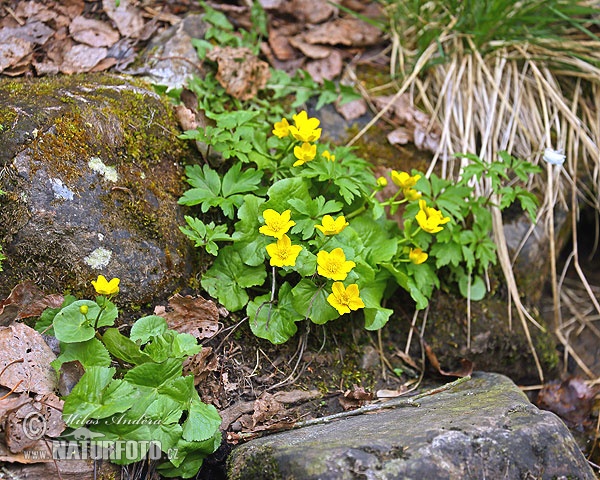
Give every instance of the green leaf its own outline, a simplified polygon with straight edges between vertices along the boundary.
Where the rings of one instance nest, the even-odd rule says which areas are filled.
[[[303,199],[310,198],[308,187],[308,180],[300,177],[292,177],[280,180],[276,182],[268,189],[267,194],[269,199],[264,205],[263,210],[270,208],[280,213],[281,213],[289,208],[288,199]]]
[[[56,338],[62,342],[69,343],[83,342],[93,338],[95,334],[95,330],[93,326],[93,319],[97,318],[100,313],[100,308],[97,303],[89,300],[78,300],[63,308],[54,318],[53,325]],[[80,311],[81,306],[85,306],[89,309],[85,317]]]
[[[153,363],[145,363],[137,366],[127,372],[124,377],[124,380],[132,384],[153,389],[157,389],[170,380],[180,377],[182,373],[182,359],[169,358],[161,364]]]
[[[138,399],[133,387],[128,383],[121,380],[113,380],[112,378],[115,372],[114,368],[94,366],[88,368],[82,377],[65,400],[63,411],[63,420],[71,427],[76,428],[84,425],[92,418],[102,419],[123,412],[130,408]]]
[[[101,312],[96,322],[96,328],[107,326],[112,326],[118,316],[118,310],[115,304],[108,300],[103,296],[97,296],[96,299],[96,303],[99,305]],[[89,312],[87,317],[90,318]]]
[[[275,344],[280,344],[284,343],[296,333],[297,329],[296,322],[304,319],[293,307],[292,302],[291,287],[289,283],[285,282],[279,289],[278,298],[278,302],[274,304],[269,303],[270,295],[264,295],[256,298],[248,304],[247,313],[251,330],[257,337],[266,339]]]
[[[390,316],[395,312],[390,309],[380,307],[378,308],[371,308],[368,307],[364,308],[365,324],[365,329],[370,331],[382,329],[388,321]]]
[[[436,258],[436,267],[439,268],[450,264],[455,266],[459,265],[463,258],[461,246],[460,244],[452,240],[447,243],[438,242],[432,246],[429,252],[430,255]]]
[[[154,337],[152,341],[145,347],[144,352],[152,357],[152,360],[159,363],[164,361],[169,358],[178,358],[182,359],[195,354],[201,350],[201,346],[197,342],[196,338],[189,334],[185,333],[180,333],[173,330],[167,330],[164,334]]]
[[[243,172],[241,172],[241,163],[237,162],[230,168],[223,178],[222,185],[222,191],[224,198],[236,194],[251,192],[257,190],[262,177],[262,172],[258,171],[253,168],[249,168]]]
[[[310,280],[305,278],[300,281],[292,290],[293,299],[292,304],[295,310],[306,318],[308,318],[314,323],[319,324],[323,324],[340,316],[338,312],[327,301],[328,293],[323,286],[319,287]]]
[[[221,424],[222,420],[214,406],[205,404],[199,401],[192,401],[187,418],[183,425],[182,437],[188,441],[203,441],[212,438],[218,430]]]
[[[201,281],[202,287],[208,291],[210,295],[216,298],[230,311],[237,311],[243,308],[247,304],[249,298],[245,288],[263,284],[266,278],[266,271],[264,265],[254,266],[245,265],[239,253],[232,246],[228,246],[222,249],[222,253],[218,256],[211,268],[205,273]]]
[[[90,367],[97,366],[109,367],[111,363],[111,359],[108,351],[100,341],[96,338],[92,338],[84,342],[72,343],[61,343],[61,353],[59,357],[51,363],[54,369],[58,372],[62,364],[71,361],[79,361],[86,370]]]
[[[140,318],[136,321],[132,327],[129,336],[130,340],[140,344],[145,344],[153,337],[159,336],[166,332],[168,328],[166,320],[162,317],[155,315],[151,315]]]
[[[187,190],[177,203],[190,206],[202,204],[202,211],[205,212],[212,206],[218,205],[220,196],[221,182],[218,173],[205,164],[202,169],[199,165],[186,166],[185,172],[187,176],[187,182],[195,188]]]
[[[162,384],[158,389],[158,393],[169,397],[178,402],[183,406],[187,405],[192,397],[194,392],[194,378],[191,374],[187,376],[174,378]]]
[[[478,301],[482,300],[485,296],[487,291],[483,279],[479,276],[473,276],[471,284],[469,290],[469,275],[463,275],[459,280],[459,288],[460,292],[463,297],[468,298],[469,292],[471,301]]]
[[[123,360],[128,363],[135,365],[140,365],[147,362],[152,362],[152,358],[147,354],[141,351],[139,345],[134,341],[120,333],[118,329],[114,328],[111,328],[106,330],[102,338],[104,344],[109,352],[114,356]]]
[[[374,265],[381,263],[390,261],[392,257],[397,253],[397,238],[390,238],[390,234],[386,227],[391,224],[384,220],[375,220],[371,217],[367,215],[362,215],[351,220],[349,227],[345,230],[352,229],[357,233],[361,243],[365,249],[362,255],[369,264]]]
[[[65,295],[62,305],[58,308],[46,308],[35,325],[35,330],[41,333],[43,332],[48,335],[55,336],[53,328],[50,328],[57,313],[61,311],[61,309],[69,305],[78,299],[71,295]]]

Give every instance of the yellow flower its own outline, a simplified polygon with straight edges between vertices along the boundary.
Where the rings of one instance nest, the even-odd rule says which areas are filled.
[[[289,135],[290,133],[289,127],[291,126],[289,124],[287,120],[288,119],[282,118],[281,122],[277,122],[274,124],[274,128],[271,132],[276,136],[280,138],[283,138]]]
[[[346,260],[345,254],[341,248],[336,248],[329,253],[325,251],[319,251],[317,255],[317,270],[318,274],[333,280],[344,280],[352,269],[352,268],[356,266],[355,262]]]
[[[349,223],[345,219],[343,215],[334,220],[330,215],[325,215],[322,220],[322,225],[317,225],[314,227],[318,229],[325,235],[334,235],[340,233]]]
[[[345,288],[342,282],[334,282],[332,286],[332,292],[327,299],[328,303],[334,307],[339,313],[341,315],[348,313],[352,310],[357,310],[366,306],[359,296],[358,284],[352,284]]]
[[[295,222],[290,220],[291,216],[291,210],[288,209],[281,214],[272,209],[268,209],[263,212],[263,217],[265,221],[266,225],[264,225],[259,228],[259,232],[265,235],[274,237],[278,239],[282,238],[289,229],[296,224]]]
[[[289,237],[285,234],[275,243],[273,243],[266,246],[266,250],[270,257],[270,265],[279,267],[288,266],[295,266],[296,259],[302,249],[302,247],[298,245],[292,245]]]
[[[388,182],[386,178],[382,176],[381,176],[377,178],[377,186],[382,187],[383,187],[387,186]]]
[[[402,189],[406,189],[414,187],[416,183],[421,177],[419,174],[412,176],[406,172],[399,172],[392,170],[391,174],[391,178],[394,183]]]
[[[118,286],[120,282],[120,278],[114,278],[107,282],[106,278],[102,275],[99,275],[97,280],[91,282],[95,289],[98,294],[105,295],[111,295],[116,294],[120,291]]]
[[[316,155],[316,145],[305,142],[300,146],[294,146],[294,154],[298,161],[294,162],[293,166],[299,166],[305,163],[314,159]]]
[[[440,225],[450,222],[450,217],[443,217],[441,211],[427,206],[425,200],[419,200],[420,209],[415,217],[421,229],[429,233],[436,233],[444,229]]]
[[[410,201],[418,200],[421,196],[420,192],[412,188],[403,188],[402,191],[406,199]]]
[[[421,250],[423,249],[417,248],[412,249],[411,247],[409,254],[409,258],[411,262],[418,265],[423,263],[427,260],[428,256],[429,255]]]
[[[333,155],[327,150],[325,150],[322,154],[323,157],[327,160],[333,162],[335,162],[335,155]]]
[[[306,110],[301,112],[293,116],[293,118],[295,125],[289,127],[289,130],[295,139],[302,142],[313,142],[319,139],[321,134],[322,129],[318,128],[320,121],[316,118],[308,118]]]

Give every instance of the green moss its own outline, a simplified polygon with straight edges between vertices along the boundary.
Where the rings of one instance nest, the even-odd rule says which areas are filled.
[[[244,455],[239,455],[234,451],[228,458],[227,462],[228,478],[231,480],[237,480],[249,478],[260,480],[283,480],[277,460],[273,456],[273,448],[269,446],[260,446],[262,447],[251,449],[250,453],[248,447],[244,451]],[[285,480],[295,480],[288,477]]]

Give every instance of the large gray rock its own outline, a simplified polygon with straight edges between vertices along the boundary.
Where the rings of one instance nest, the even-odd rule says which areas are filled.
[[[185,223],[177,201],[184,187],[182,163],[194,153],[185,142],[177,139],[178,129],[171,107],[148,87],[123,78],[105,75],[82,76],[0,81],[0,119],[2,148],[0,152],[0,189],[7,193],[0,196],[0,242],[7,257],[0,275],[0,298],[6,296],[15,285],[24,280],[31,280],[50,292],[69,290],[78,295],[93,294],[90,283],[99,274],[122,279],[119,300],[140,304],[168,295],[181,286],[186,270],[192,264],[189,244],[177,226]]]
[[[593,480],[595,476],[569,431],[559,418],[532,405],[511,380],[499,374],[476,373],[473,378],[452,389],[419,399],[419,407],[400,408],[339,420],[326,425],[317,425],[253,440],[233,450],[228,462],[229,480],[283,480],[398,479],[519,479],[523,478],[552,479],[564,478]]]

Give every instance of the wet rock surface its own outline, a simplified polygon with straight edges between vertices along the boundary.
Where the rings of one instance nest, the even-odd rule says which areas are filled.
[[[568,429],[560,419],[550,412],[542,411],[533,406],[511,380],[501,375],[476,372],[471,379],[456,387],[419,399],[419,406],[399,408],[335,421],[328,425],[318,425],[272,435],[251,441],[235,449],[228,460],[229,479],[313,479],[330,480],[362,478],[375,479],[431,479],[534,478],[547,479],[564,478],[595,479],[594,475]]]
[[[0,196],[0,242],[7,257],[0,275],[0,297],[7,296],[11,288],[23,280],[31,280],[47,291],[61,293],[68,289],[75,294],[89,293],[90,281],[99,274],[121,278],[121,300],[138,304],[164,297],[179,287],[189,270],[191,248],[177,227],[184,223],[177,201],[184,187],[181,163],[194,154],[187,144],[177,139],[179,131],[170,106],[148,87],[117,76],[88,75],[29,80],[23,79],[0,82],[0,123],[3,149],[0,153],[0,188],[7,194]]]

